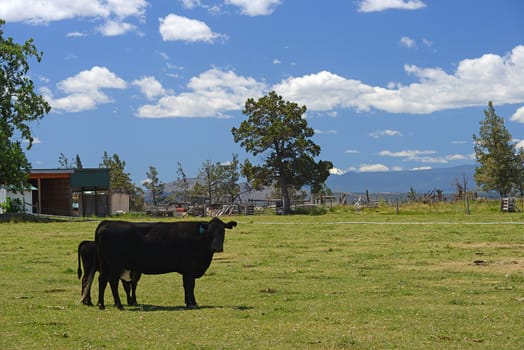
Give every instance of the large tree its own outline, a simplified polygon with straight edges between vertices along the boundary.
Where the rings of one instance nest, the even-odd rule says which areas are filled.
[[[291,211],[290,200],[290,190],[299,189],[306,185],[312,186],[312,190],[318,190],[327,178],[332,167],[332,163],[328,161],[315,162],[315,157],[319,156],[321,148],[310,139],[314,134],[314,130],[309,126],[303,116],[307,109],[306,106],[300,106],[294,102],[284,101],[282,97],[272,91],[256,101],[251,98],[246,101],[243,113],[249,118],[243,121],[238,128],[234,127],[232,131],[234,141],[238,143],[249,153],[264,160],[262,165],[253,164],[248,160],[243,164],[242,173],[257,188],[264,186],[276,185],[280,191],[283,201],[283,213],[288,215]]]
[[[496,191],[502,196],[507,196],[515,187],[519,182],[519,175],[518,171],[521,157],[516,152],[515,145],[509,132],[506,128],[504,122],[504,118],[497,115],[491,101],[488,104],[488,109],[484,111],[485,117],[480,123],[479,136],[473,135],[475,155],[477,161],[479,165],[475,170],[474,178],[478,186],[485,191]]]
[[[31,167],[24,152],[23,148],[30,149],[34,140],[31,134],[30,123],[40,119],[50,111],[50,106],[41,95],[35,94],[33,82],[28,75],[30,58],[34,58],[39,63],[43,54],[36,49],[32,38],[21,44],[16,44],[12,38],[4,38],[2,28],[5,22],[0,19],[0,186],[6,186],[16,190],[21,190],[27,186],[27,177],[30,171]]]

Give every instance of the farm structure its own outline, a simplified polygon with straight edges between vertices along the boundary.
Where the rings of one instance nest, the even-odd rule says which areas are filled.
[[[113,198],[110,192],[110,184],[109,169],[101,168],[86,168],[84,169],[33,169],[29,177],[29,182],[34,189],[32,193],[32,213],[39,214],[71,216],[107,216],[117,212],[129,210],[129,196],[118,194],[118,198]]]

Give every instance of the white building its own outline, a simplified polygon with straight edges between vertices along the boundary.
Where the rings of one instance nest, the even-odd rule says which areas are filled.
[[[0,187],[0,214],[3,214],[5,211],[5,206],[9,197],[11,201],[15,200],[19,200],[22,205],[22,211],[25,212],[32,213],[33,209],[32,208],[32,190],[36,190],[35,188],[21,193],[15,193],[9,190],[4,187]]]

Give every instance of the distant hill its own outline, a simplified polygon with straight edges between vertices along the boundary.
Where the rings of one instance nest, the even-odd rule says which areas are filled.
[[[331,175],[325,183],[333,192],[338,193],[342,192],[351,193],[365,193],[367,189],[371,193],[408,193],[412,186],[416,193],[421,194],[437,189],[442,189],[446,194],[456,193],[456,180],[462,182],[465,175],[467,183],[468,190],[474,190],[476,186],[473,176],[475,171],[475,165],[468,165],[446,168],[440,168],[427,170],[407,171],[371,172],[360,173],[356,172],[351,172],[341,175]],[[242,202],[246,202],[249,199],[254,199],[263,200],[271,196],[272,189],[269,188],[264,191],[253,191],[242,195]],[[176,181],[166,183],[165,194],[167,195],[176,190]],[[190,187],[194,186],[198,179],[187,179]],[[146,192],[146,200],[150,200],[149,192]],[[246,184],[241,184],[244,192]]]
[[[349,172],[342,175],[331,175],[326,182],[327,186],[334,192],[364,193],[367,190],[372,193],[408,193],[412,187],[417,193],[423,193],[431,191],[436,188],[444,191],[444,193],[455,193],[457,179],[461,184],[465,176],[468,189],[476,189],[476,184],[473,177],[475,170],[475,165],[460,166],[447,168],[440,168],[427,170],[407,171],[371,172],[360,173],[358,172]]]

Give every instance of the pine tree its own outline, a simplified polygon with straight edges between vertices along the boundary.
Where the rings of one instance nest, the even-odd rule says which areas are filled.
[[[512,136],[506,128],[504,122],[504,118],[497,115],[491,101],[488,104],[488,109],[484,111],[485,119],[480,122],[479,136],[473,135],[475,155],[476,159],[479,164],[475,171],[474,177],[477,184],[483,191],[497,191],[501,197],[509,195],[519,181],[518,179],[519,157],[516,153],[515,146],[512,140]]]
[[[329,175],[332,165],[330,161],[315,161],[315,157],[320,155],[320,147],[311,140],[314,132],[303,116],[307,108],[292,102],[285,101],[272,90],[268,95],[262,97],[256,101],[251,98],[246,101],[243,114],[248,116],[247,120],[243,121],[238,128],[233,128],[232,132],[235,142],[239,143],[248,152],[263,159],[263,164],[252,164],[249,160],[244,163],[242,170],[244,176],[257,188],[264,186],[276,185],[281,192],[283,203],[283,213],[288,215],[291,211],[290,202],[290,191],[299,190],[306,185],[310,185],[314,193],[318,191]]]

